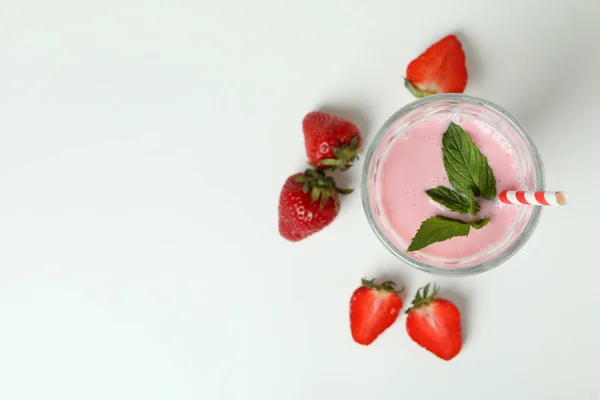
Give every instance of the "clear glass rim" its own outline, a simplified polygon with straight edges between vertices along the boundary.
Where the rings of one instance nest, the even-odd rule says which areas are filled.
[[[544,178],[543,165],[536,147],[526,130],[510,113],[501,107],[489,101],[476,97],[460,94],[438,94],[419,99],[408,104],[397,111],[387,120],[379,130],[368,148],[363,167],[361,181],[361,193],[363,208],[369,223],[375,234],[390,252],[403,261],[413,267],[430,274],[446,276],[465,276],[478,274],[492,269],[504,263],[519,251],[530,238],[538,223],[542,212],[542,207],[535,207],[533,213],[519,238],[508,248],[496,257],[492,259],[471,267],[454,269],[437,267],[413,259],[402,252],[388,239],[378,227],[372,212],[368,189],[368,176],[373,156],[385,134],[392,124],[410,112],[429,103],[447,100],[463,102],[483,106],[499,114],[513,125],[518,133],[524,140],[532,152],[536,168],[537,190],[544,190]]]

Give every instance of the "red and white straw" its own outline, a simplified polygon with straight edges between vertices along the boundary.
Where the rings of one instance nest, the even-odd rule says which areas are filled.
[[[566,205],[568,199],[566,193],[562,192],[527,191],[501,191],[498,196],[499,201],[506,204],[534,205],[537,206],[561,206]]]

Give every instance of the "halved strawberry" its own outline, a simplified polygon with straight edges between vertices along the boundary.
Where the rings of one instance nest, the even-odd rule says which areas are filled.
[[[403,288],[397,291],[395,289],[396,284],[392,281],[386,281],[380,284],[375,284],[373,280],[362,279],[362,286],[355,290],[350,301],[350,322],[353,339],[358,343],[364,345],[369,345],[396,320],[403,303],[399,295],[403,290]]]
[[[418,290],[415,298],[412,303],[412,307],[407,310],[408,318],[407,316],[406,327],[407,331],[412,340],[437,356],[445,360],[449,360],[456,356],[460,351],[462,346],[462,341],[460,319],[460,313],[457,307],[449,301],[444,299],[436,298],[439,288],[434,285],[433,292],[429,296],[429,283],[425,287]]]
[[[422,97],[435,94],[444,93],[463,93],[466,86],[468,77],[465,61],[465,55],[460,42],[455,35],[449,35],[431,46],[422,54],[408,65],[406,72],[405,86],[417,97]]]

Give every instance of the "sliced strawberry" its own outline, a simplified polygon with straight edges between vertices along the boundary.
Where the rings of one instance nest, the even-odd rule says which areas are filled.
[[[358,343],[364,345],[369,345],[396,320],[403,303],[399,295],[404,289],[396,290],[394,281],[386,281],[380,284],[375,284],[373,280],[362,279],[362,286],[355,290],[350,301],[350,322],[353,339]]]
[[[406,323],[406,328],[411,339],[440,358],[445,360],[449,360],[456,356],[461,350],[462,343],[460,317],[460,313],[457,307],[449,301],[444,299],[436,298],[439,288],[434,286],[432,294],[428,293],[430,285],[428,283],[425,287],[418,290],[415,298],[412,303],[412,307],[407,310],[408,317]]]
[[[422,54],[408,65],[406,72],[405,86],[417,97],[422,97],[435,94],[444,93],[463,93],[467,83],[468,76],[465,61],[465,55],[460,42],[455,35],[449,35],[431,46]]]

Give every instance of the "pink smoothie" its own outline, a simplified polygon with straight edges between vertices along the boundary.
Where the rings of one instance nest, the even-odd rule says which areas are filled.
[[[432,216],[439,215],[465,220],[477,220],[484,217],[491,217],[489,224],[480,230],[472,229],[467,237],[458,237],[442,242],[433,244],[417,252],[409,254],[418,259],[441,260],[440,266],[450,267],[458,263],[464,264],[504,245],[510,240],[515,221],[519,219],[521,206],[504,205],[492,200],[479,199],[481,210],[476,217],[452,212],[429,198],[425,191],[436,186],[452,187],[448,180],[443,163],[441,147],[442,137],[448,126],[451,119],[463,128],[486,157],[495,174],[497,190],[522,188],[522,174],[513,150],[493,128],[478,120],[457,117],[447,113],[427,117],[408,127],[388,144],[380,160],[376,187],[379,212],[386,230],[386,235],[395,246],[406,249],[423,221]]]

